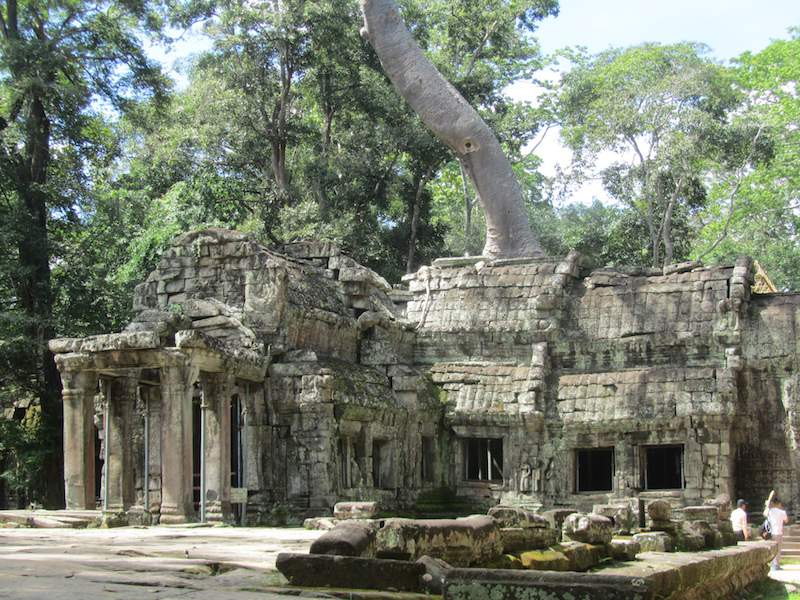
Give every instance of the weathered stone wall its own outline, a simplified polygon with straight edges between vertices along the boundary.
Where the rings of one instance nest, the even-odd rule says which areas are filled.
[[[465,481],[462,456],[456,450],[450,475],[460,494],[479,500],[588,506],[593,502],[635,497],[665,497],[677,504],[696,503],[721,493],[759,500],[774,488],[793,500],[797,390],[797,295],[751,299],[752,267],[748,258],[731,267],[703,267],[691,264],[653,269],[603,269],[589,273],[581,272],[579,256],[572,255],[562,260],[485,261],[478,259],[444,259],[405,278],[411,294],[404,299],[407,317],[418,327],[415,360],[446,393],[445,416],[454,449],[465,439],[495,437],[503,440],[503,479],[485,482]],[[655,446],[681,447],[683,485],[677,490],[644,490],[644,452]],[[596,448],[613,448],[613,483],[610,491],[576,493],[577,451]]]
[[[225,431],[224,412],[236,387],[248,411],[246,462],[250,513],[263,513],[282,503],[299,512],[324,513],[338,500],[377,500],[385,507],[412,506],[420,493],[446,487],[473,504],[512,503],[527,507],[568,505],[588,510],[595,504],[621,504],[637,509],[637,498],[665,498],[676,506],[698,504],[721,493],[758,503],[773,487],[793,505],[800,501],[797,487],[800,383],[800,295],[751,296],[752,264],[743,258],[733,266],[676,265],[662,270],[609,268],[586,272],[576,252],[562,259],[441,259],[404,278],[407,289],[394,288],[329,243],[302,242],[270,251],[245,234],[213,229],[179,237],[134,296],[136,315],[125,333],[51,343],[66,376],[88,368],[95,376],[115,370],[127,378],[148,373],[157,386],[176,379],[175,389],[153,401],[153,426],[164,428],[191,413],[191,402],[178,411],[174,406],[197,381],[202,383],[218,416],[208,431],[214,437]],[[174,442],[151,432],[151,513],[161,501],[161,444]],[[134,460],[131,478],[115,496],[122,505],[142,502],[143,476]],[[113,413],[114,431],[133,440],[134,455],[142,454],[142,434],[120,413]],[[657,459],[677,473],[664,490],[652,483]],[[607,489],[579,478],[588,470],[608,471]],[[172,367],[183,369],[181,379],[169,374]],[[219,503],[227,503],[227,490],[219,490]],[[73,496],[88,494],[76,483]],[[75,473],[90,470],[76,463]]]

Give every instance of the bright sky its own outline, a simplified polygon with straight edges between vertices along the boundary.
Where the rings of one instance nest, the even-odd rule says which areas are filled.
[[[768,45],[771,40],[788,37],[788,27],[800,25],[800,0],[560,0],[560,16],[546,19],[540,26],[537,35],[544,52],[549,53],[566,46],[584,45],[593,53],[612,47],[625,47],[647,42],[673,43],[685,41],[702,42],[709,46],[713,57],[724,62],[746,51],[758,52]],[[560,143],[557,130],[550,130],[535,153],[543,159],[542,172],[553,176],[557,165],[568,166],[571,154]],[[600,183],[591,183],[576,191],[568,201],[588,203],[595,197],[608,201]],[[534,100],[536,93],[532,86],[519,86],[511,92],[515,98]]]

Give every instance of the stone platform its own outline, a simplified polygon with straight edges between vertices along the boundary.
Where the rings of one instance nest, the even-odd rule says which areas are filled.
[[[9,524],[36,528],[59,529],[80,529],[99,526],[102,521],[102,511],[98,510],[0,510],[0,525]]]
[[[670,553],[650,552],[639,554],[636,561],[627,562],[592,573],[566,573],[546,571],[521,571],[478,569],[455,569],[448,572],[445,584],[444,599],[467,600],[490,597],[494,600],[530,600],[536,598],[551,600],[564,600],[578,598],[589,600],[700,600],[727,599],[752,584],[768,577],[768,562],[775,554],[774,542],[748,542],[734,547],[696,553]]]

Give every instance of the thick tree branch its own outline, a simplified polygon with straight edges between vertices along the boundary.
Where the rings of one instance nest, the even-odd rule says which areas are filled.
[[[464,164],[484,208],[487,230],[484,254],[489,257],[542,256],[542,250],[528,223],[519,183],[496,137],[478,114],[428,60],[402,21],[397,5],[391,0],[360,0],[365,22],[362,32],[369,40],[380,60],[387,75],[401,95],[438,139],[447,145]]]

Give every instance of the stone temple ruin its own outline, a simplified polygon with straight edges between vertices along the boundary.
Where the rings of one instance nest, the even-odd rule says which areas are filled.
[[[134,295],[134,319],[122,333],[51,341],[63,382],[66,499],[68,508],[102,508],[120,521],[174,523],[201,519],[255,522],[279,508],[301,516],[326,515],[338,500],[378,501],[385,509],[507,505],[533,509],[567,506],[587,511],[597,504],[627,507],[641,520],[640,506],[659,498],[680,509],[725,494],[759,503],[774,487],[792,510],[798,503],[799,294],[751,294],[754,275],[751,259],[742,258],[733,266],[673,265],[662,270],[610,268],[586,272],[577,253],[558,259],[441,259],[404,278],[404,286],[395,288],[327,243],[295,243],[270,251],[243,233],[212,229],[180,236]]]

